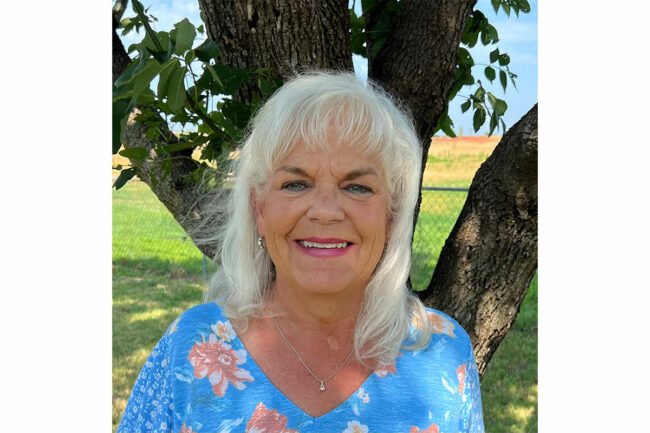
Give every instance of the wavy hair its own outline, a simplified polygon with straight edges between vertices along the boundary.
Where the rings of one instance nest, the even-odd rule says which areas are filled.
[[[219,303],[229,318],[247,320],[261,313],[265,296],[272,289],[275,273],[273,264],[267,252],[256,245],[256,219],[250,191],[261,192],[274,167],[290,153],[294,145],[300,141],[310,148],[328,146],[328,132],[333,128],[345,141],[361,147],[363,151],[378,157],[384,169],[389,197],[389,211],[392,221],[384,252],[365,291],[362,305],[355,329],[354,346],[355,356],[362,362],[372,359],[379,365],[391,364],[408,336],[413,344],[402,348],[415,349],[427,346],[430,336],[430,325],[423,304],[409,290],[406,284],[410,268],[413,213],[418,198],[421,150],[411,119],[386,92],[372,82],[362,82],[353,73],[311,72],[295,76],[284,84],[253,117],[245,140],[232,164],[231,171],[235,185],[226,197],[217,197],[207,219],[225,221],[220,227],[210,227],[212,233],[202,240],[219,244],[216,260],[222,265],[211,279],[204,301]],[[422,331],[409,337],[409,323],[416,322]]]

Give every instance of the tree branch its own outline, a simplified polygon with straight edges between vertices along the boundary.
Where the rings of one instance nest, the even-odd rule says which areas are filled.
[[[513,324],[537,267],[537,148],[537,104],[504,135],[492,154],[478,170],[461,213],[445,244],[428,287],[419,294],[425,304],[440,309],[456,318],[468,333],[473,342],[479,373],[483,372],[502,339]]]
[[[192,175],[200,164],[184,151],[178,152],[169,155],[157,155],[155,149],[157,142],[146,137],[147,126],[135,121],[135,117],[140,110],[136,109],[130,115],[126,126],[124,142],[122,143],[125,148],[140,147],[146,149],[149,157],[142,161],[130,160],[132,166],[136,167],[138,178],[147,184],[179,223],[190,234],[198,224],[205,224],[202,215],[202,210],[206,202],[204,196],[199,193],[199,186]],[[113,82],[123,73],[131,60],[128,56],[124,47],[116,32],[117,22],[113,16],[113,51],[112,55],[113,77]],[[207,257],[214,257],[216,250],[216,245],[210,244],[203,244],[198,247]],[[178,142],[175,136],[168,131],[166,122],[162,122],[163,132],[163,137],[169,137],[165,144],[172,144]],[[171,173],[168,175],[164,167],[166,163],[171,163]]]

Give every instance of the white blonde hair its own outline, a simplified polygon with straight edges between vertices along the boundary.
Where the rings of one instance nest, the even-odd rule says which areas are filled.
[[[377,157],[382,164],[387,182],[391,227],[384,253],[373,274],[365,292],[355,331],[354,349],[356,357],[362,361],[371,360],[378,365],[390,364],[409,335],[409,323],[414,320],[422,331],[413,336],[414,344],[403,348],[414,349],[427,346],[430,336],[430,325],[422,303],[411,293],[406,284],[410,268],[413,213],[418,198],[421,150],[411,119],[399,109],[388,94],[372,82],[364,83],[350,73],[312,72],[299,75],[286,82],[254,116],[247,136],[232,167],[234,186],[225,200],[221,197],[216,199],[219,204],[212,212],[222,212],[224,224],[203,240],[220,245],[215,259],[222,264],[211,280],[204,301],[219,303],[229,318],[247,320],[261,313],[265,296],[271,290],[275,274],[273,264],[267,252],[258,247],[255,212],[251,199],[251,190],[261,191],[274,166],[285,158],[299,140],[310,148],[328,145],[328,130],[334,129],[345,141],[362,147],[364,151]]]

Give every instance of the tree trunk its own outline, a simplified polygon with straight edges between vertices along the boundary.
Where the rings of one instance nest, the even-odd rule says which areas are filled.
[[[373,61],[369,61],[369,77],[379,82],[392,94],[397,97],[410,109],[423,150],[420,175],[420,186],[426,165],[428,152],[435,127],[441,114],[447,105],[448,96],[455,79],[456,58],[463,31],[476,0],[428,0],[422,1],[402,0],[401,14],[390,37]],[[420,192],[414,215],[414,226],[417,221],[421,200]],[[365,28],[371,29],[377,17],[371,17]]]
[[[457,319],[467,331],[473,343],[479,371],[481,375],[498,346],[514,322],[537,267],[537,104],[506,133],[492,154],[481,166],[475,176],[463,209],[442,251],[430,283],[420,295],[426,304],[441,309]]]
[[[205,20],[206,29],[209,37],[217,43],[220,48],[220,62],[235,69],[270,67],[273,76],[285,78],[307,70],[353,70],[353,67],[348,35],[350,18],[346,0],[319,1],[306,0],[199,0],[199,5]],[[248,103],[251,99],[251,91],[244,85],[237,98]]]

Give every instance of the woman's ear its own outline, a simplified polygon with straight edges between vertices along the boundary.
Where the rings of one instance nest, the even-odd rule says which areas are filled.
[[[250,193],[250,197],[251,203],[255,212],[257,229],[257,234],[264,236],[264,226],[263,205],[263,201],[258,198],[254,188],[251,188]]]

